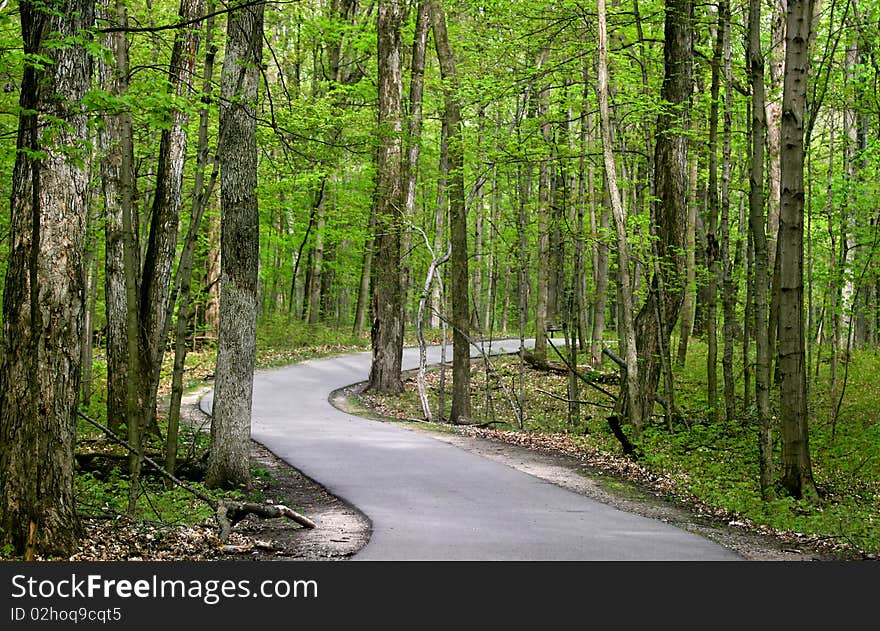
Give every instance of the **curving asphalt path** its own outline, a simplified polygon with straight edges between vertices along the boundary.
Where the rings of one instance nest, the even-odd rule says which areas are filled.
[[[349,415],[333,407],[327,400],[333,391],[367,379],[372,355],[365,352],[299,363],[276,369],[256,371],[251,436],[284,460],[363,512],[372,522],[371,540],[354,559],[372,560],[739,560],[740,556],[707,539],[669,525],[612,508],[541,479],[403,427]],[[516,351],[520,340],[506,340],[492,344],[492,352]],[[404,370],[418,367],[418,349],[404,351]],[[201,399],[201,409],[210,414],[213,392]],[[439,347],[429,348],[429,362],[439,363]]]

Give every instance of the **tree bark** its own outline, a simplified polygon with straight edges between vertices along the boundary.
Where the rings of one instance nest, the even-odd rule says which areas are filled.
[[[551,198],[550,167],[547,159],[542,159],[538,166],[538,198],[537,223],[537,237],[535,331],[534,358],[541,364],[547,363],[546,336],[549,313],[549,305],[551,277],[550,233],[551,227]],[[537,114],[540,121],[541,136],[546,150],[550,148],[549,115],[549,88],[545,86],[537,93]],[[549,49],[544,47],[537,62],[537,70],[541,69],[547,60]]]
[[[768,322],[769,261],[764,211],[764,152],[766,128],[764,100],[764,63],[761,48],[761,0],[749,0],[748,54],[752,93],[752,105],[751,154],[749,192],[749,227],[752,239],[754,263],[754,328],[756,344],[755,383],[755,393],[758,416],[759,481],[762,496],[765,500],[770,498],[773,480],[772,435],[772,423],[769,398],[770,386],[770,355]]]
[[[652,206],[652,223],[657,241],[659,273],[663,274],[665,291],[658,291],[658,278],[652,280],[651,290],[636,318],[636,338],[639,345],[639,370],[640,400],[627,405],[641,405],[641,411],[636,418],[647,418],[652,413],[660,374],[660,335],[667,349],[672,327],[677,320],[683,299],[686,241],[688,166],[687,135],[690,99],[692,92],[692,0],[666,0],[664,74],[661,96],[665,106],[658,119],[655,149],[655,202]],[[658,330],[658,320],[654,302],[659,300],[665,330]]]
[[[466,209],[464,191],[464,156],[461,123],[461,108],[458,100],[456,66],[452,50],[448,40],[445,17],[438,0],[430,0],[431,18],[436,50],[444,86],[444,116],[448,132],[449,178],[448,196],[451,251],[451,289],[453,337],[453,384],[450,422],[462,424],[469,423],[471,418],[470,383],[470,354],[469,327],[470,323],[468,255]]]
[[[804,121],[809,69],[809,44],[813,14],[813,0],[789,0],[786,18],[786,48],[781,137],[779,261],[780,279],[778,345],[778,368],[781,405],[780,418],[782,429],[782,485],[788,494],[797,498],[816,498],[816,492],[813,480],[809,448],[807,390],[807,370],[805,364],[805,341],[803,303],[804,201]]]
[[[618,273],[618,294],[620,303],[622,343],[625,366],[622,377],[626,390],[626,395],[630,401],[639,401],[639,370],[636,338],[633,317],[635,307],[631,289],[629,245],[626,224],[626,216],[617,182],[617,172],[612,147],[608,98],[607,27],[606,5],[605,0],[597,0],[598,60],[598,93],[605,176],[617,237]],[[642,408],[638,405],[630,406],[629,421],[633,429],[633,439],[637,441],[641,434],[643,426]]]
[[[3,337],[5,342],[0,367],[0,540],[32,559],[36,554],[66,556],[74,551],[79,531],[73,487],[74,448],[85,300],[82,252],[86,227],[89,173],[82,156],[88,141],[86,113],[79,105],[90,85],[92,67],[85,30],[93,26],[95,2],[88,0],[44,3],[25,1],[19,4],[24,53],[50,62],[25,64],[21,87],[17,151],[12,181],[10,247],[3,298]]]
[[[719,204],[718,168],[718,128],[721,60],[723,52],[721,17],[720,12],[715,30],[714,53],[711,62],[711,77],[708,152],[708,211],[706,239],[706,255],[708,272],[706,312],[707,362],[707,400],[710,418],[717,418],[718,396],[717,357],[718,353],[717,314],[719,270],[719,251],[718,228]]]
[[[398,392],[402,390],[401,371],[404,326],[403,305],[401,234],[401,223],[405,200],[401,174],[403,152],[402,123],[401,25],[404,8],[399,0],[384,0],[379,3],[377,15],[379,84],[378,89],[379,112],[378,117],[380,141],[377,158],[377,179],[374,205],[375,227],[374,247],[373,318],[371,330],[372,358],[368,389],[380,392]]]
[[[133,144],[131,114],[125,109],[103,115],[103,125],[98,128],[97,139],[101,154],[100,170],[105,209],[105,308],[107,325],[107,424],[113,432],[118,433],[124,420],[137,411],[136,398],[139,389],[136,384],[138,355],[137,339],[137,272],[140,268],[134,234],[131,230],[133,207]],[[114,66],[99,62],[99,76],[103,89],[116,98],[128,93],[129,69],[128,43],[124,31],[107,34],[104,43],[113,52]],[[115,7],[106,7],[107,14],[116,13],[112,21],[124,30],[128,25],[127,10],[121,2],[115,2]],[[133,402],[130,409],[128,403],[130,396]]]
[[[221,109],[218,153],[221,167],[221,246],[223,253],[221,276],[220,328],[211,432],[211,443],[206,476],[208,487],[236,488],[250,484],[249,443],[256,333],[259,250],[259,218],[257,192],[256,106],[259,92],[262,49],[264,3],[236,8],[228,17],[226,52],[221,75]]]
[[[696,268],[696,256],[695,252],[696,244],[697,198],[697,186],[698,166],[696,158],[692,158],[690,168],[688,198],[688,213],[686,243],[686,284],[680,319],[680,335],[676,363],[680,366],[684,366],[686,359],[689,339],[694,327]]]
[[[723,53],[723,70],[725,90],[723,120],[721,197],[721,248],[720,252],[723,319],[724,324],[722,333],[723,341],[722,370],[724,381],[725,422],[732,423],[735,411],[735,389],[733,363],[733,354],[736,325],[735,308],[737,296],[737,287],[733,280],[733,262],[730,245],[731,237],[730,200],[731,158],[731,145],[733,96],[730,30],[730,5],[728,0],[722,0],[719,4],[719,24]]]
[[[206,184],[204,175],[208,165],[208,140],[209,110],[205,105],[200,111],[200,119],[198,137],[197,164],[189,227],[181,254],[177,275],[178,299],[176,330],[174,341],[174,360],[166,442],[166,471],[173,475],[176,467],[177,447],[181,403],[183,392],[183,375],[187,352],[187,333],[191,319],[191,284],[196,244],[203,214],[209,203],[217,177],[219,162],[215,163],[213,171]],[[203,100],[206,104],[211,99],[214,61],[217,47],[212,43],[213,27],[213,17],[207,17],[206,22],[206,53],[203,72]]]
[[[434,217],[434,233],[433,248],[435,252],[441,251],[445,237],[445,229],[447,221],[448,207],[447,189],[449,172],[448,135],[446,123],[442,120],[441,126],[439,165],[437,181],[437,190]],[[441,325],[441,313],[445,310],[442,302],[440,284],[436,283],[432,291],[431,306],[432,304],[431,327],[437,330]]]
[[[187,108],[172,107],[167,116],[167,127],[162,130],[148,243],[144,257],[143,274],[139,289],[138,319],[140,351],[139,374],[137,382],[141,415],[128,419],[129,441],[138,450],[131,454],[130,469],[131,477],[129,511],[133,510],[140,472],[143,434],[155,422],[157,392],[168,329],[168,306],[171,299],[171,278],[176,255],[184,164],[186,160],[187,134],[189,115]],[[192,90],[201,29],[200,17],[204,14],[204,0],[181,0],[179,15],[182,22],[189,25],[180,29],[175,39],[169,69],[169,89],[172,96],[181,99],[188,97]]]

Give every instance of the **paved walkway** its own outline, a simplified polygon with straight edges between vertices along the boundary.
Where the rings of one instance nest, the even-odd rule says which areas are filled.
[[[371,359],[369,352],[308,361],[276,369],[258,371],[255,377],[252,428],[252,437],[290,464],[360,510],[372,521],[372,539],[354,559],[375,560],[736,560],[741,557],[707,539],[657,521],[621,511],[522,472],[397,425],[364,419],[341,412],[327,401],[332,391],[367,379]],[[408,348],[404,354],[404,370],[418,367],[418,350]],[[514,351],[520,346],[518,339],[493,343],[493,352]],[[212,393],[201,399],[202,409],[210,413]],[[439,362],[439,348],[430,348],[429,362]]]

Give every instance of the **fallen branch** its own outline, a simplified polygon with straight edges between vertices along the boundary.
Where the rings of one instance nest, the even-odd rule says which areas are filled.
[[[606,409],[613,409],[613,406],[608,405],[586,400],[580,400],[578,399],[574,400],[563,397],[542,389],[536,389],[536,391],[546,395],[554,399],[569,403],[575,403],[584,404]]]
[[[565,365],[582,381],[605,395],[611,399],[616,401],[617,397],[611,393],[584,376],[582,373],[571,367],[566,359],[548,337],[548,342],[551,347],[560,358]]]
[[[218,502],[215,509],[215,515],[220,527],[220,538],[222,543],[227,541],[233,527],[247,516],[253,514],[263,518],[271,518],[286,517],[307,528],[312,529],[317,526],[313,521],[284,505],[251,503],[245,502]]]
[[[220,531],[221,544],[226,542],[233,526],[250,513],[263,517],[271,518],[278,517],[287,517],[307,528],[315,528],[316,524],[308,518],[283,505],[259,504],[252,503],[219,501],[191,486],[169,473],[160,465],[148,456],[141,453],[128,443],[102,424],[79,411],[77,416],[104,432],[107,436],[133,453],[150,465],[161,475],[206,503],[214,510]]]

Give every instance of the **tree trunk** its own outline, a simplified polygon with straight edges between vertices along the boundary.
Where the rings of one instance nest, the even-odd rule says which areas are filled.
[[[206,185],[204,178],[208,163],[208,138],[209,110],[204,106],[200,112],[197,160],[192,207],[190,217],[190,223],[181,256],[177,274],[178,294],[178,306],[174,350],[174,360],[166,442],[166,471],[173,476],[176,467],[177,447],[181,403],[183,392],[183,375],[187,352],[187,333],[191,319],[191,284],[196,244],[203,214],[208,204],[216,181],[219,164],[217,161]],[[212,79],[216,46],[212,43],[213,17],[207,17],[206,22],[206,54],[203,73],[203,101],[209,101],[212,90]]]
[[[607,33],[607,21],[605,0],[597,0],[598,58],[598,85],[597,90],[599,102],[601,132],[606,181],[617,236],[618,274],[618,294],[620,303],[622,343],[625,365],[622,377],[629,401],[639,401],[639,370],[635,332],[633,319],[634,302],[631,290],[629,246],[626,224],[626,216],[617,182],[617,172],[612,147],[608,98]],[[633,429],[633,440],[637,441],[641,434],[643,426],[642,408],[638,405],[631,405],[628,417]]]
[[[77,401],[79,390],[82,335],[85,301],[82,252],[86,227],[89,173],[82,160],[75,157],[88,142],[86,113],[79,105],[89,87],[92,69],[86,32],[94,23],[94,1],[78,0],[49,6],[24,0],[19,5],[24,54],[49,60],[47,64],[25,63],[22,81],[16,159],[12,179],[10,247],[3,298],[3,352],[0,373],[0,541],[32,560],[36,554],[69,556],[75,549],[79,526],[74,504],[73,472]],[[51,135],[52,143],[43,146],[41,139]]]
[[[686,287],[681,311],[680,324],[680,335],[676,361],[679,366],[684,366],[686,359],[689,339],[694,327],[696,268],[696,252],[697,190],[698,165],[696,158],[692,158],[690,168],[688,198],[688,213],[686,243]]]
[[[370,296],[370,280],[372,275],[373,245],[375,230],[375,215],[372,209],[368,220],[367,233],[368,236],[364,244],[363,253],[363,258],[360,278],[358,286],[358,296],[355,313],[353,332],[359,335],[364,329],[366,325],[366,320],[367,306]]]
[[[133,511],[141,465],[142,440],[144,432],[155,423],[157,392],[168,329],[168,305],[171,298],[170,284],[176,254],[184,164],[186,160],[188,109],[173,107],[169,112],[161,137],[149,237],[144,259],[143,274],[140,285],[139,306],[140,355],[138,384],[141,407],[140,418],[128,418],[129,442],[136,448],[130,459],[130,473],[131,477],[129,509]],[[201,24],[199,20],[204,13],[204,0],[181,0],[179,16],[182,22],[188,24],[176,36],[169,69],[170,94],[178,99],[186,99],[192,90]]]
[[[324,258],[324,234],[326,222],[326,185],[322,185],[318,193],[319,197],[315,209],[314,242],[310,258],[309,282],[307,289],[307,323],[316,325],[321,319],[321,292]]]
[[[782,101],[783,85],[785,73],[786,43],[786,20],[787,0],[774,0],[771,18],[771,49],[767,52],[770,63],[770,95],[765,100],[765,114],[767,137],[768,202],[767,221],[769,269],[774,271],[777,252],[777,242],[779,227],[780,199],[780,168]]]
[[[708,272],[706,314],[707,360],[707,400],[710,418],[717,419],[718,397],[717,358],[718,353],[717,314],[719,266],[718,220],[719,210],[718,161],[718,128],[721,60],[723,52],[723,43],[720,10],[715,32],[714,54],[711,63],[711,76],[708,151],[708,214],[706,240],[706,253]]]
[[[730,249],[731,231],[730,206],[731,145],[733,96],[730,31],[730,6],[728,0],[722,0],[719,5],[719,25],[723,48],[723,69],[725,89],[723,121],[721,199],[721,276],[723,317],[724,325],[722,334],[723,341],[722,369],[724,380],[725,421],[731,424],[735,411],[735,389],[733,363],[734,340],[736,327],[735,310],[737,295],[737,288],[733,280],[733,260]]]
[[[221,79],[222,91],[218,153],[221,169],[221,247],[224,254],[221,273],[220,327],[211,431],[211,443],[205,483],[210,487],[234,488],[250,485],[249,444],[256,334],[259,249],[259,218],[257,192],[256,106],[259,92],[262,49],[264,4],[239,7],[228,15],[226,50]]]
[[[755,393],[759,424],[758,439],[761,495],[765,500],[770,498],[773,478],[772,437],[772,423],[769,400],[770,384],[770,353],[768,327],[769,260],[764,213],[764,147],[766,130],[764,100],[764,65],[761,47],[761,0],[749,0],[749,40],[748,54],[752,93],[751,163],[749,189],[749,224],[754,254],[754,326],[756,345],[755,378]]]
[[[813,11],[813,0],[789,0],[786,18],[786,59],[782,115],[781,146],[779,260],[780,279],[778,343],[778,365],[780,398],[785,403],[779,407],[782,430],[782,484],[789,495],[798,498],[815,498],[816,494],[810,460],[808,430],[807,371],[805,364],[805,341],[803,308],[804,196],[804,120],[809,68],[809,44]]]
[[[132,222],[133,164],[133,145],[131,115],[127,110],[105,114],[96,136],[102,155],[100,168],[105,210],[105,307],[107,326],[107,424],[114,433],[118,433],[131,412],[137,410],[136,397],[131,411],[127,403],[129,395],[135,398],[138,390],[136,385],[138,356],[137,339],[136,275],[139,268],[137,243],[128,244],[128,240],[137,237],[130,230]],[[128,92],[129,56],[125,33],[121,31],[108,34],[103,42],[113,53],[115,68],[99,61],[99,75],[103,89],[115,97],[122,97]],[[117,1],[114,9],[104,9],[109,14],[115,12],[115,19],[107,18],[123,29],[128,27],[127,11],[123,4]],[[129,303],[127,282],[131,283],[131,295],[134,299]],[[126,249],[131,258],[130,265],[126,267]],[[133,348],[129,350],[129,341],[133,342]]]
[[[434,215],[434,235],[433,248],[436,253],[442,250],[448,209],[447,189],[449,173],[448,133],[445,121],[441,121],[440,151],[436,201]],[[442,301],[440,284],[436,283],[432,291],[431,305],[432,305],[431,327],[435,329],[439,328],[441,323],[441,314],[444,310]]]
[[[551,197],[550,166],[547,159],[542,159],[538,166],[537,252],[536,304],[535,311],[535,334],[534,357],[536,361],[543,364],[547,363],[546,336],[549,313],[550,285],[552,281],[550,243],[551,219]],[[548,151],[550,146],[549,118],[549,88],[544,86],[537,96],[537,110],[544,146]],[[550,50],[544,47],[537,63],[537,69],[543,68]]]
[[[206,274],[205,281],[207,297],[204,315],[207,335],[215,340],[219,334],[219,290],[220,272],[222,257],[220,247],[220,223],[218,215],[210,214],[208,218],[208,251],[206,263]],[[291,308],[292,310],[295,297],[291,296]]]
[[[95,246],[91,245],[84,253],[84,270],[86,274],[86,285],[85,292],[87,301],[83,331],[82,356],[81,363],[82,367],[81,384],[81,405],[87,408],[90,404],[93,382],[93,371],[92,367],[94,330],[96,311],[98,276],[98,259]],[[87,220],[86,235],[91,231],[91,220]]]
[[[378,95],[379,109],[378,118],[380,141],[377,159],[377,176],[374,210],[376,225],[374,242],[373,318],[371,330],[372,360],[368,389],[380,392],[398,392],[402,390],[401,371],[404,326],[403,311],[403,291],[401,275],[402,254],[401,249],[401,215],[405,202],[401,173],[403,153],[402,132],[402,100],[401,27],[403,8],[399,0],[384,0],[378,4],[377,20],[378,42]]]
[[[449,219],[451,250],[451,290],[453,338],[453,386],[450,422],[462,424],[469,423],[471,417],[470,384],[470,353],[469,330],[470,321],[468,256],[466,210],[464,191],[464,156],[461,123],[461,112],[457,91],[456,65],[447,35],[445,18],[439,0],[430,0],[431,16],[435,45],[444,86],[444,116],[448,132],[449,176]]]
[[[421,144],[422,110],[425,62],[428,35],[430,30],[430,20],[429,9],[427,0],[419,0],[418,5],[414,40],[411,59],[409,104],[410,103],[407,140],[406,181],[406,209],[407,217],[414,220],[418,177],[418,167]]]
[[[665,24],[664,77],[661,93],[665,106],[658,119],[655,149],[655,202],[652,206],[652,224],[656,231],[659,272],[664,275],[662,292],[658,291],[658,278],[652,280],[652,289],[637,316],[635,324],[639,355],[640,401],[627,403],[642,406],[636,418],[646,419],[652,413],[660,374],[660,340],[667,349],[672,325],[677,321],[683,298],[686,242],[688,167],[687,135],[690,99],[692,92],[692,0],[667,0]],[[659,300],[665,330],[658,330],[658,320],[654,303]]]

